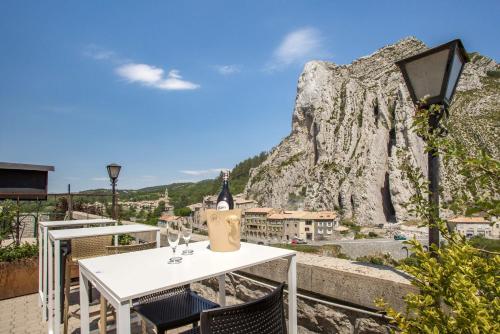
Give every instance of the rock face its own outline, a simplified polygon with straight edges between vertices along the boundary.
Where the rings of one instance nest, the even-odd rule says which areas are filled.
[[[407,150],[415,163],[426,173],[426,156],[423,150],[423,141],[410,130],[414,108],[401,75],[394,62],[425,50],[426,46],[416,38],[407,38],[393,45],[387,46],[369,56],[361,58],[348,65],[339,65],[322,61],[312,61],[306,64],[299,79],[290,135],[271,151],[267,159],[250,173],[250,179],[245,189],[246,195],[258,201],[261,205],[291,209],[328,210],[338,210],[347,218],[354,218],[359,225],[366,225],[411,219],[403,205],[411,196],[412,190],[401,176],[401,162],[396,153],[399,150]],[[498,158],[499,92],[498,65],[492,60],[473,53],[471,62],[467,64],[458,87],[454,103],[450,110],[451,120],[456,126],[452,136],[472,147],[482,147]],[[451,176],[444,185],[450,190],[456,181]],[[444,167],[442,179],[454,174]]]

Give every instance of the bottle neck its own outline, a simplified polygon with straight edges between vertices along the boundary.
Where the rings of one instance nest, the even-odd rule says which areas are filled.
[[[227,185],[229,184],[228,180],[224,179],[226,180],[223,180],[223,184],[222,188],[224,189],[228,189],[229,186]]]

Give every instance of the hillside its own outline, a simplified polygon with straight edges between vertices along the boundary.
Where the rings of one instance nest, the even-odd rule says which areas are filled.
[[[292,129],[290,134],[270,152],[266,160],[257,168],[253,170],[245,191],[247,196],[256,200],[263,205],[272,207],[339,210],[346,218],[353,218],[358,224],[367,225],[412,218],[404,205],[412,194],[412,190],[401,175],[402,161],[396,152],[405,150],[411,154],[413,164],[420,166],[426,174],[426,159],[422,140],[411,131],[411,124],[414,107],[400,73],[394,62],[427,49],[424,43],[415,38],[407,38],[344,66],[322,61],[312,61],[306,64],[298,81],[296,102],[292,118]],[[495,157],[499,157],[499,124],[500,96],[498,72],[499,68],[495,61],[478,54],[472,54],[457,88],[457,94],[451,109],[451,138],[465,144],[472,150],[479,148],[485,149]],[[453,166],[444,166],[442,176],[446,196],[459,181],[453,173]]]
[[[163,196],[166,187],[170,196],[171,202],[177,209],[193,203],[201,202],[204,196],[217,194],[221,186],[221,180],[218,176],[217,178],[204,180],[197,182],[176,183],[142,188],[134,190],[126,189],[118,190],[120,200],[125,201],[156,200]],[[232,169],[230,179],[230,189],[233,195],[243,192],[249,178],[250,170],[257,167],[268,156],[264,151],[258,155],[247,159],[239,163]],[[79,192],[83,194],[107,194],[111,195],[111,189],[94,189]],[[89,202],[102,200],[104,198],[95,196],[97,197],[88,197],[84,200]]]

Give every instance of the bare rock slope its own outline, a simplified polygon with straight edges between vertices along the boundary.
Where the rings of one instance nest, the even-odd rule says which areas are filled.
[[[348,65],[339,65],[322,61],[307,62],[299,79],[290,135],[271,151],[267,159],[258,167],[253,170],[244,192],[264,205],[292,209],[339,210],[347,217],[354,217],[358,224],[367,225],[411,218],[403,205],[411,195],[412,190],[401,176],[401,162],[396,153],[399,149],[409,150],[414,163],[426,170],[426,158],[421,140],[410,130],[414,109],[401,75],[394,62],[424,50],[426,46],[417,39],[411,37],[385,47],[366,57],[361,58]],[[500,102],[498,73],[499,67],[493,60],[473,53],[470,62],[466,65],[451,112],[454,129],[452,135],[470,147],[482,147],[498,158],[498,145]],[[445,187],[452,188],[454,180],[452,171],[444,168]]]

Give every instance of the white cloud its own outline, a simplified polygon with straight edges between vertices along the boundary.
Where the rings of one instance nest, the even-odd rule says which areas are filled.
[[[275,50],[271,61],[267,65],[265,69],[269,71],[278,70],[290,65],[307,61],[313,58],[325,57],[327,54],[323,47],[323,39],[319,30],[314,28],[306,27],[291,32],[284,37],[280,44]]]
[[[204,176],[217,174],[224,170],[228,170],[225,168],[211,168],[213,169],[199,170],[181,170],[180,172],[187,175],[196,176]]]
[[[92,58],[96,60],[108,60],[113,58],[116,56],[115,52],[106,49],[101,47],[94,44],[90,44],[85,47],[83,52],[85,56]]]
[[[233,65],[215,65],[214,67],[220,74],[224,75],[228,75],[235,74],[241,72],[240,66],[232,64]]]
[[[166,77],[164,75],[164,70],[157,67],[145,64],[128,63],[117,68],[116,73],[123,78],[132,83],[139,83],[146,86],[164,90],[191,90],[199,88],[199,85],[182,79],[179,71],[174,69],[174,70],[169,71]]]

